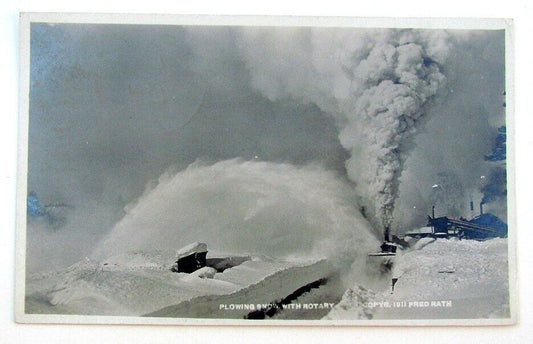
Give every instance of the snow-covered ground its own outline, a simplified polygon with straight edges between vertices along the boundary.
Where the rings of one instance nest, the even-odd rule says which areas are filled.
[[[507,261],[507,239],[495,239],[484,241],[423,238],[412,243],[411,249],[399,251],[394,260],[393,270],[387,273],[379,270],[373,259],[390,259],[390,257],[371,257],[367,263],[365,276],[352,274],[351,279],[358,283],[347,289],[343,286],[346,278],[332,263],[325,260],[300,261],[253,257],[222,272],[207,267],[190,274],[170,272],[176,254],[167,250],[150,253],[139,251],[118,255],[98,262],[89,260],[76,264],[63,271],[33,274],[27,277],[26,292],[26,314],[64,314],[142,316],[185,318],[218,318],[241,319],[263,305],[275,303],[307,285],[322,279],[328,281],[294,297],[291,302],[298,305],[323,304],[328,308],[312,310],[286,308],[276,314],[274,319],[316,319],[322,317],[329,320],[396,319],[458,319],[509,318],[509,287]],[[392,291],[392,279],[397,279]]]
[[[123,315],[128,316],[139,316],[159,311],[159,315],[164,313],[170,316],[192,317],[196,316],[225,317],[234,318],[238,314],[234,312],[226,312],[220,309],[219,304],[254,302],[267,303],[283,297],[304,285],[327,275],[330,268],[326,261],[294,261],[276,260],[265,257],[255,257],[220,273],[209,273],[206,268],[191,274],[170,272],[170,268],[176,258],[174,252],[148,253],[141,251],[111,257],[101,262],[87,260],[74,265],[63,271],[33,274],[28,276],[26,286],[26,313],[31,314]],[[195,298],[194,304],[209,303],[213,312],[204,314],[199,311],[190,310],[182,313],[180,303]],[[224,299],[220,295],[227,295]]]
[[[325,277],[329,277],[332,268],[324,259],[315,263],[306,265],[295,265],[281,269],[256,283],[251,284],[232,293],[218,296],[206,295],[195,298],[189,301],[168,307],[147,315],[161,317],[220,318],[240,319],[255,310],[272,307],[274,303],[289,295],[301,287]],[[241,278],[249,273],[256,274],[263,269],[265,261],[255,261],[250,264],[243,264],[245,270],[234,268],[226,271],[232,280],[236,280],[232,277]]]
[[[370,290],[357,284],[346,291],[341,301],[325,318],[330,319],[463,319],[506,318],[510,317],[509,302],[509,286],[507,248],[507,239],[493,239],[485,241],[424,238],[414,244],[411,249],[400,253],[396,256],[388,287],[383,290]],[[397,279],[392,292],[392,278]]]

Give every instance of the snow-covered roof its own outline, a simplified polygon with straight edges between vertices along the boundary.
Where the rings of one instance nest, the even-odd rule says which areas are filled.
[[[176,252],[176,258],[179,259],[190,255],[194,253],[198,253],[207,252],[207,245],[206,243],[194,242],[180,249]]]

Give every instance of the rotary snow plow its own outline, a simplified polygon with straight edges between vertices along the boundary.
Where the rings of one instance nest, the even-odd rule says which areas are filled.
[[[391,271],[396,253],[399,246],[398,244],[391,241],[390,238],[390,228],[385,226],[384,235],[384,240],[380,247],[381,251],[380,252],[370,253],[368,255],[367,264],[378,268],[376,270],[383,274]]]

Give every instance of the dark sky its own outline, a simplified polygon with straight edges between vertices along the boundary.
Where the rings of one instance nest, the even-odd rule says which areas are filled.
[[[231,47],[231,32],[223,28],[209,30],[209,38],[197,39],[195,49],[211,54],[207,65],[191,46],[191,37],[182,27],[164,27],[116,25],[62,25],[32,24],[31,91],[29,161],[29,189],[37,192],[44,202],[61,202],[76,204],[85,198],[122,206],[139,195],[150,178],[156,178],[169,166],[175,164],[185,166],[200,158],[214,161],[236,157],[302,164],[314,160],[323,160],[335,169],[342,170],[346,153],[340,145],[333,120],[313,104],[301,104],[289,99],[272,102],[250,87],[250,76],[243,61],[238,58],[235,47]]]

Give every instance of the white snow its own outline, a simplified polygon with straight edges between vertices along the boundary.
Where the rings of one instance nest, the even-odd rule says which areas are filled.
[[[176,173],[171,170],[161,176],[157,185],[129,207],[126,214],[94,250],[91,257],[100,260],[115,255],[135,250],[150,252],[154,250],[174,250],[196,241],[208,243],[210,252],[214,249],[237,255],[257,255],[262,254],[285,258],[292,257],[315,258],[330,257],[341,252],[350,252],[355,247],[373,247],[376,241],[367,222],[353,205],[354,191],[333,172],[318,165],[297,167],[292,165],[233,159],[208,165],[199,161]]]
[[[313,278],[321,278],[324,269],[314,272],[306,266],[315,264],[315,261],[305,262],[293,262],[255,257],[221,273],[210,267],[205,267],[190,274],[170,272],[170,268],[173,263],[173,254],[171,250],[148,253],[143,251],[130,252],[112,257],[100,262],[88,260],[78,263],[63,271],[46,273],[39,273],[28,276],[26,286],[26,312],[40,314],[118,315],[138,316],[154,312],[173,305],[178,305],[187,300],[203,296],[212,301],[214,308],[218,307],[218,298],[222,295],[229,295],[241,291],[239,295],[256,295],[258,300],[269,303],[286,292],[290,293],[302,285],[311,282]]]
[[[389,278],[398,278],[392,293],[391,283],[381,290],[371,291],[357,284],[345,293],[340,303],[328,314],[327,319],[453,319],[507,318],[510,316],[508,279],[507,240],[498,238],[485,241],[422,238],[411,250],[396,255],[392,273]]]
[[[292,266],[287,266],[283,269],[277,268],[275,272],[264,277],[256,283],[251,284],[234,292],[219,296],[207,295],[201,296],[182,303],[170,306],[148,315],[150,316],[165,317],[188,317],[201,318],[205,317],[216,318],[242,319],[246,315],[252,311],[258,309],[257,305],[268,305],[272,302],[279,300],[305,285],[329,275],[332,268],[327,261],[323,260],[311,264]],[[242,268],[237,272],[233,271],[233,275],[246,276],[253,271],[257,275],[257,267],[268,267],[268,262],[248,261],[233,269]],[[253,304],[253,309],[243,307],[228,309],[227,305],[242,305],[245,304]]]
[[[193,280],[196,278],[208,278],[210,279],[214,277],[217,272],[217,270],[211,267],[205,266],[191,273],[187,276],[186,275],[187,280]]]
[[[423,248],[427,245],[435,241],[436,240],[435,238],[427,237],[426,238],[422,238],[414,243],[412,246],[412,250],[417,251],[415,250],[419,250]]]
[[[207,244],[198,242],[194,242],[180,249],[176,252],[176,259],[180,259],[180,258],[188,256],[194,253],[200,253],[207,252]]]
[[[405,234],[406,236],[408,235],[425,234],[432,234],[433,232],[433,228],[431,227],[426,227],[423,227],[412,230]]]
[[[341,300],[323,319],[328,320],[342,319],[345,320],[350,320],[373,319],[373,313],[372,308],[368,307],[368,303],[373,301],[376,293],[356,284],[355,286],[346,290]]]
[[[337,269],[326,260],[292,261],[255,256],[218,274],[212,267],[205,267],[190,274],[170,272],[174,259],[173,250],[152,252],[138,251],[118,255],[101,261],[85,260],[63,271],[28,275],[26,286],[26,313],[33,314],[128,315],[137,316],[242,318],[251,312],[249,308],[227,309],[220,305],[267,304],[285,297],[305,285],[323,278],[329,278]],[[303,296],[297,302],[305,300],[320,300],[324,302],[337,302],[342,293],[342,298],[324,319],[415,319],[502,318],[509,317],[507,258],[507,240],[501,238],[483,241],[422,238],[407,251],[399,250],[394,259],[393,271],[382,276],[381,281],[365,281],[364,275],[349,289],[340,289],[333,294],[334,284],[329,284]],[[397,281],[391,294],[391,282],[394,277]],[[299,316],[299,312],[287,313],[282,316]]]

